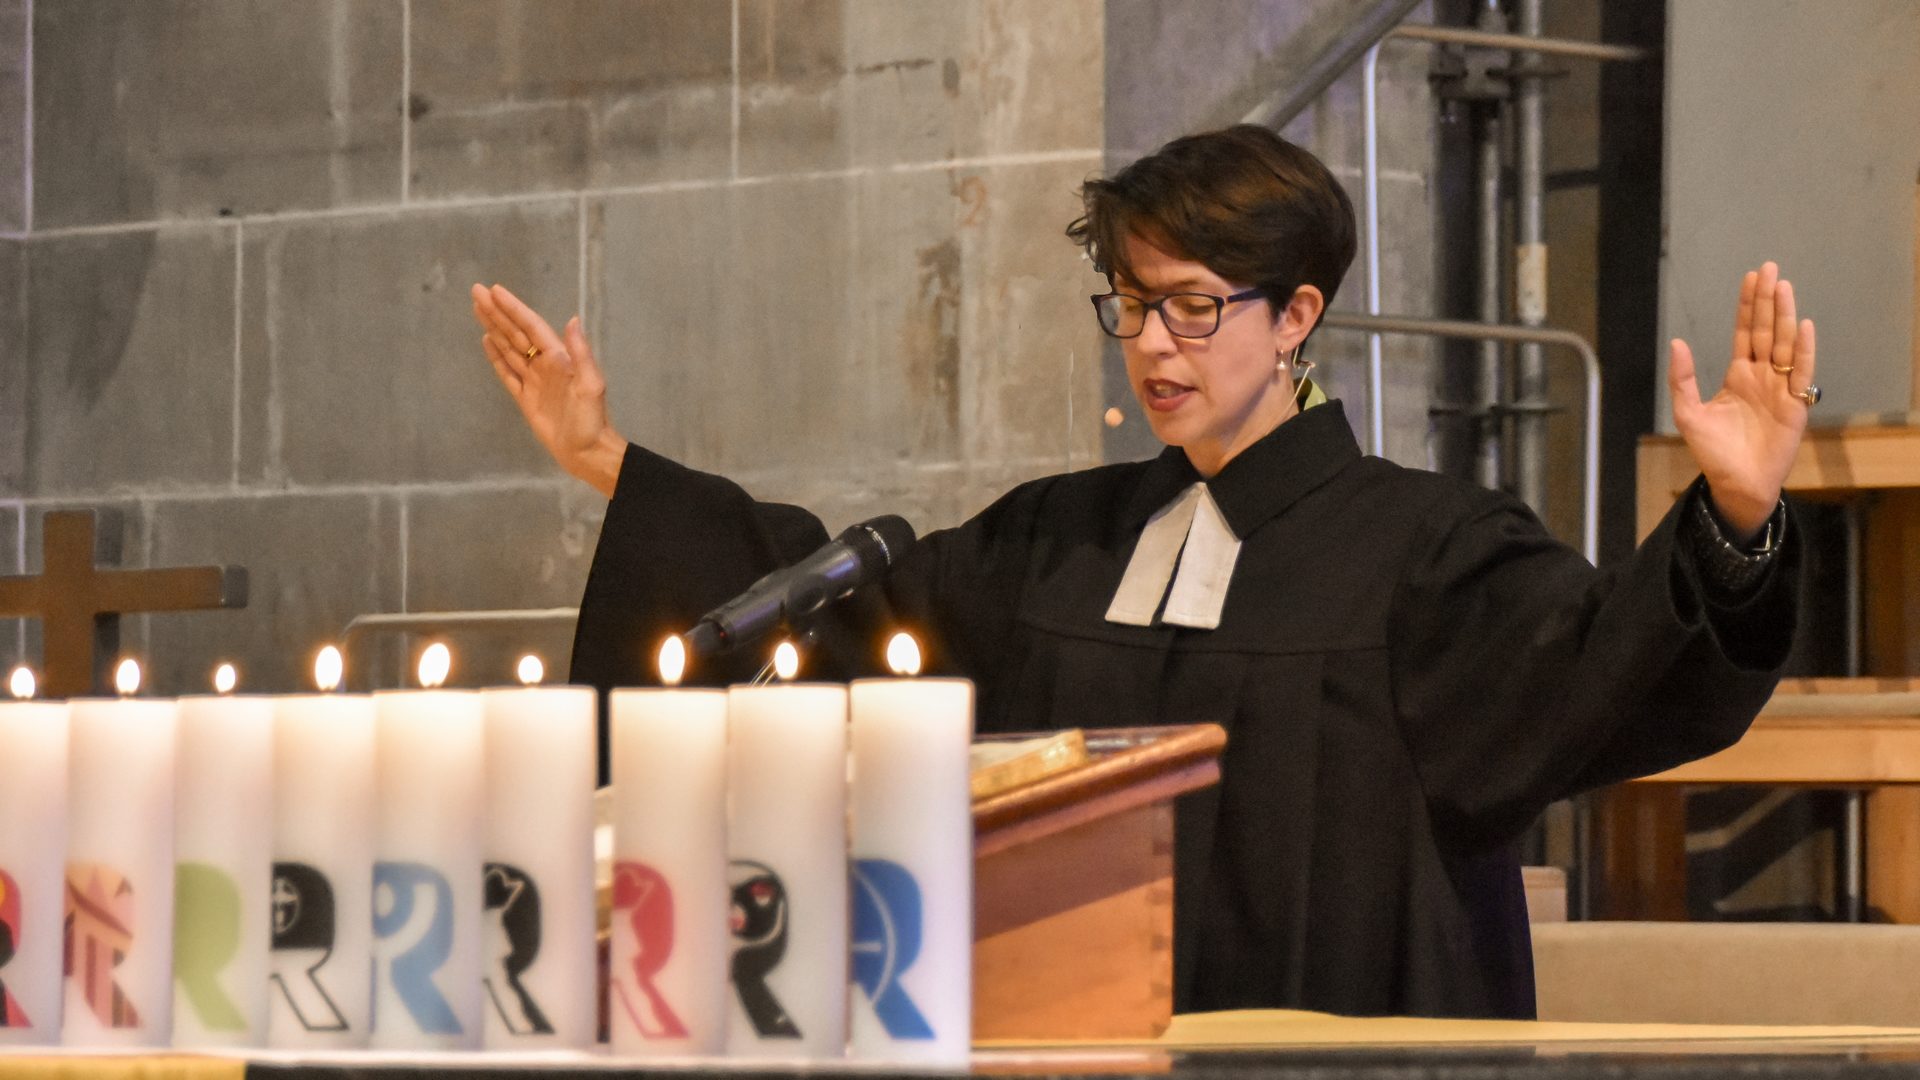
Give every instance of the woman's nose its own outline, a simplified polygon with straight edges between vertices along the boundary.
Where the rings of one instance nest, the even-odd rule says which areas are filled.
[[[1146,310],[1141,332],[1134,339],[1136,346],[1153,355],[1162,355],[1177,350],[1176,339],[1168,328],[1161,310],[1157,307]]]

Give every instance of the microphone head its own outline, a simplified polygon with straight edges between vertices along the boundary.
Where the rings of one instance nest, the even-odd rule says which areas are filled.
[[[910,524],[899,515],[882,515],[850,526],[837,538],[857,553],[863,565],[884,571],[897,565],[916,541],[916,535]]]

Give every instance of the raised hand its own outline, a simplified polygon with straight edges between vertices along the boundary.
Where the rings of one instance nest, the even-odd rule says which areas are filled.
[[[497,376],[517,405],[533,433],[562,468],[612,498],[627,443],[610,427],[605,404],[605,380],[576,317],[567,322],[563,336],[503,286],[475,285],[471,289],[474,314],[483,329],[482,346]]]
[[[1813,390],[1815,369],[1815,328],[1812,319],[1797,320],[1792,285],[1779,277],[1779,267],[1770,261],[1743,277],[1737,308],[1730,363],[1720,390],[1709,400],[1701,400],[1691,349],[1680,339],[1672,340],[1669,376],[1676,425],[1706,479],[1715,511],[1745,541],[1757,535],[1775,508],[1819,392]]]

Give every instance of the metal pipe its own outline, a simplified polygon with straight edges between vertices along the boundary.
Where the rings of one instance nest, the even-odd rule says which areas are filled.
[[[1600,361],[1592,346],[1577,334],[1562,329],[1397,316],[1377,316],[1355,313],[1330,312],[1322,318],[1322,327],[1369,333],[1396,333],[1468,340],[1489,340],[1515,344],[1534,343],[1570,349],[1580,357],[1584,370],[1586,385],[1583,437],[1584,454],[1581,551],[1588,561],[1597,564],[1598,544],[1599,445],[1601,394]]]
[[[1516,152],[1514,266],[1516,322],[1530,327],[1546,324],[1548,252],[1544,232],[1544,90],[1538,57],[1528,56],[1514,66]],[[1547,512],[1547,443],[1550,402],[1546,366],[1541,345],[1528,343],[1518,349],[1513,391],[1514,417],[1513,475],[1516,494],[1544,519]],[[1542,28],[1541,0],[1519,0],[1519,28],[1524,37],[1538,37]]]
[[[1304,65],[1298,65],[1284,49],[1276,53],[1274,60],[1279,74],[1298,72],[1293,80],[1269,96],[1245,115],[1243,122],[1265,125],[1276,130],[1283,128],[1303,111],[1356,62],[1364,52],[1377,43],[1416,7],[1422,0],[1378,0],[1354,16],[1315,57]]]
[[[1863,601],[1864,511],[1858,501],[1850,501],[1845,507],[1844,620],[1845,671],[1847,675],[1856,677],[1864,674],[1865,663],[1863,643],[1864,623]]]
[[[1501,252],[1501,130],[1497,105],[1478,108],[1479,126],[1476,134],[1477,164],[1476,210],[1478,223],[1477,244],[1478,317],[1486,324],[1502,323]],[[1474,396],[1475,472],[1479,484],[1490,489],[1502,489],[1504,477],[1502,446],[1505,358],[1500,342],[1489,339],[1481,345]]]
[[[1378,148],[1377,73],[1379,47],[1377,43],[1367,50],[1363,63],[1363,188],[1366,240],[1366,293],[1367,314],[1375,316],[1381,315],[1380,283],[1381,273]],[[1384,457],[1385,448],[1383,344],[1381,334],[1373,333],[1368,338],[1368,394],[1370,453]]]
[[[1629,62],[1651,59],[1656,54],[1651,50],[1642,48],[1450,27],[1419,25],[1402,25],[1394,28],[1388,36],[1431,42],[1500,49],[1594,60]]]
[[[1865,793],[1860,790],[1848,790],[1843,793],[1843,821],[1839,854],[1842,868],[1838,916],[1840,921],[1851,923],[1866,922],[1866,904],[1864,875],[1865,857]]]
[[[1843,823],[1837,855],[1841,877],[1836,915],[1844,922],[1866,922],[1865,876],[1867,860],[1865,834],[1867,828],[1864,792],[1854,790],[1843,793]],[[1847,675],[1856,677],[1864,674],[1863,635],[1863,511],[1858,501],[1847,503],[1844,510],[1845,534],[1844,568],[1845,670]]]

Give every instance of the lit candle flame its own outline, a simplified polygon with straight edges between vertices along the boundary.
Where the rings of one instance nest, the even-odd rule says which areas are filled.
[[[791,681],[797,674],[800,662],[800,657],[797,649],[791,641],[782,641],[776,649],[774,656],[774,667],[776,676],[783,681]]]
[[[667,638],[663,643],[658,653],[657,662],[658,670],[663,686],[677,686],[683,678],[687,664],[687,650],[682,637],[675,635]]]
[[[141,681],[141,670],[139,664],[133,658],[126,658],[121,661],[116,670],[115,677],[115,684],[120,696],[132,696],[138,692]]]
[[[213,675],[213,684],[217,693],[223,695],[230,694],[237,685],[237,671],[231,663],[221,663]]]
[[[36,680],[31,670],[23,665],[14,669],[10,676],[9,687],[12,694],[16,699],[27,700],[32,698],[36,690]]]
[[[529,654],[522,657],[518,663],[517,674],[522,684],[528,686],[538,685],[544,677],[544,665],[538,656]]]
[[[449,675],[451,666],[451,656],[449,648],[443,643],[436,642],[428,647],[423,653],[419,662],[418,674],[420,685],[424,688],[430,689],[440,687]]]
[[[887,649],[887,662],[892,671],[897,675],[905,677],[915,676],[920,672],[922,660],[920,651],[916,641],[908,632],[898,632],[890,639]]]
[[[332,692],[340,686],[344,667],[342,654],[336,646],[329,644],[320,650],[314,663],[314,679],[316,688],[323,693]]]

